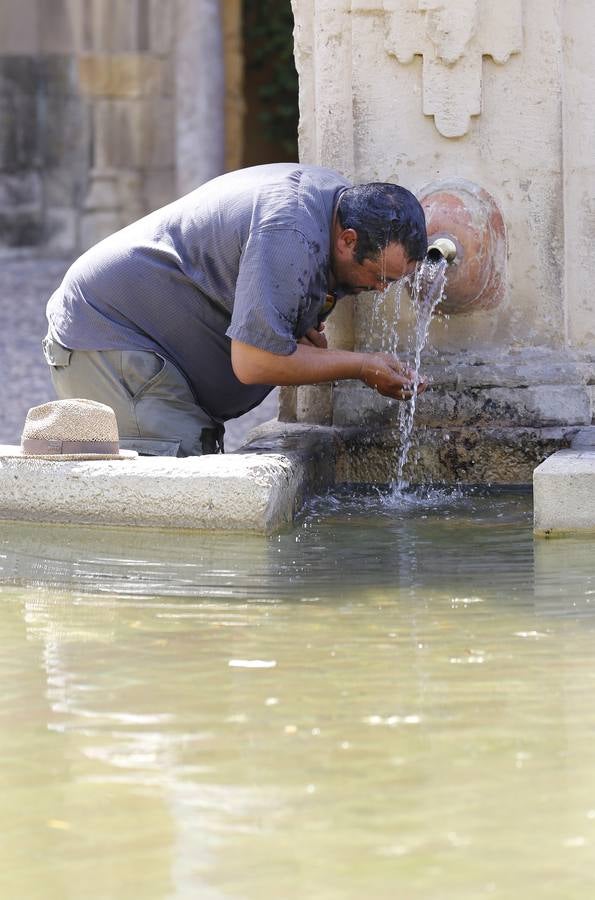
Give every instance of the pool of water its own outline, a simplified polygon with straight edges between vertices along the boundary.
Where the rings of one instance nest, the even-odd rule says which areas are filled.
[[[6,524],[0,526],[0,660],[1,896],[15,900],[198,898],[202,900],[442,900],[476,898],[592,900],[595,891],[595,567],[592,541],[533,541],[530,495],[478,492],[393,498],[370,492],[314,500],[294,530],[271,538]]]

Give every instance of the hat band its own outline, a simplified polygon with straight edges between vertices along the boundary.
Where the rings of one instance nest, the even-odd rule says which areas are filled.
[[[119,442],[97,441],[66,441],[42,439],[34,439],[24,438],[21,445],[23,452],[34,455],[67,455],[80,454],[115,455],[119,454]]]

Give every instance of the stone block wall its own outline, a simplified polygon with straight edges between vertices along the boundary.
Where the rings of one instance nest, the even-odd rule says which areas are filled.
[[[24,48],[18,41],[15,48],[22,52],[7,52],[9,35],[0,30],[0,245],[9,247],[45,244],[50,248],[69,249],[75,245],[75,206],[81,201],[87,163],[84,143],[90,139],[90,120],[88,104],[78,94],[76,69],[73,58],[61,53],[24,52]]]
[[[3,0],[0,27],[0,251],[18,247],[37,247],[49,252],[75,253],[141,215],[174,199],[179,192],[241,162],[241,106],[240,0],[110,0]],[[218,128],[221,138],[217,156],[213,156],[214,134]],[[220,92],[218,104],[203,101],[213,95],[213,83]],[[193,168],[193,160],[208,158],[210,167]],[[192,151],[184,156],[181,149],[186,143]]]

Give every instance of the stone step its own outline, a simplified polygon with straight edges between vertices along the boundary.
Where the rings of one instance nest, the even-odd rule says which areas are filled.
[[[595,444],[588,444],[595,429],[583,429],[588,435],[583,434],[581,439],[570,449],[561,450],[553,454],[534,470],[533,482],[534,490],[534,531],[537,536],[547,537],[568,534],[595,534]],[[595,550],[594,552],[594,572],[595,570]]]
[[[286,435],[268,437],[266,441],[246,446],[245,452],[181,459],[165,457],[140,457],[125,460],[69,461],[39,460],[14,456],[15,447],[0,446],[0,519],[25,521],[87,524],[269,533],[290,525],[305,498],[314,490],[324,489],[332,482],[334,474],[333,438],[319,429],[313,434],[311,429],[301,427],[299,437],[288,442]]]

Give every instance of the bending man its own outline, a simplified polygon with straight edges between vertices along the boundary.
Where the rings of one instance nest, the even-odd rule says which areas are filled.
[[[146,453],[186,456],[221,450],[224,421],[243,414],[262,401],[274,386],[358,379],[387,396],[406,400],[411,394],[411,372],[392,355],[327,349],[322,323],[329,309],[346,294],[380,289],[412,272],[428,248],[423,210],[413,195],[401,186],[383,183],[352,186],[335,171],[297,164],[274,164],[228,173],[108,237],[82,255],[71,267],[48,303],[49,332],[43,343],[58,398],[81,397],[106,403],[115,410],[122,444]]]

